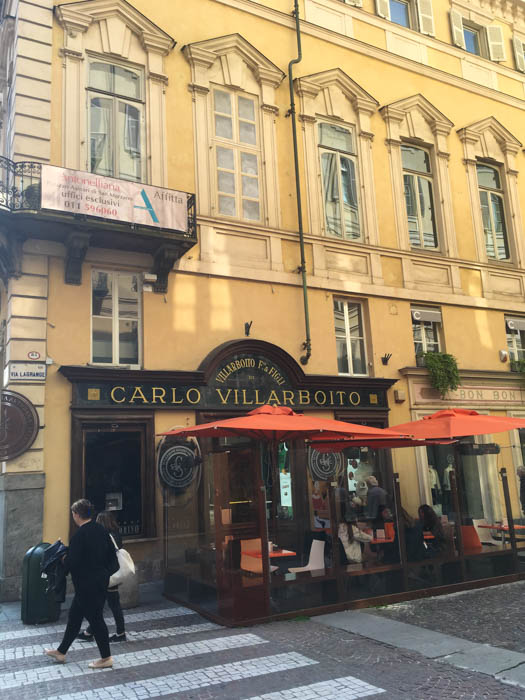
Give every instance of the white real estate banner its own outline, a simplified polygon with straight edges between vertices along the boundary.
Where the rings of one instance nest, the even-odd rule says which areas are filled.
[[[103,218],[183,232],[188,231],[187,193],[123,180],[99,176],[85,172],[68,169],[42,164],[41,208]]]

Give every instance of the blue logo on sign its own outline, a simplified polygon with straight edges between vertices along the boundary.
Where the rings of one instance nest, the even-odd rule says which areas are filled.
[[[145,204],[145,206],[134,205],[134,208],[146,210],[150,213],[152,219],[154,223],[159,223],[159,220],[151,203],[144,189],[141,190],[141,195]]]

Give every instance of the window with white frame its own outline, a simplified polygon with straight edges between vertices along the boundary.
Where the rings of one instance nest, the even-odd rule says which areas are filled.
[[[145,166],[143,125],[144,106],[143,89],[143,76],[141,71],[115,64],[93,60],[89,64],[88,90],[89,170],[99,175],[108,176],[134,181],[143,181]]]
[[[396,24],[430,35],[434,35],[435,31],[434,26],[432,0],[376,0],[376,11],[379,16],[383,17]]]
[[[359,193],[354,132],[349,128],[327,123],[319,123],[318,139],[320,150],[321,172],[325,218],[325,230],[327,235],[350,240],[357,240],[361,238],[361,228],[359,208]]]
[[[433,190],[433,176],[430,155],[426,150],[405,143],[401,148],[401,152],[403,171],[403,182],[409,233],[410,245],[414,247],[436,249],[438,245],[438,240],[435,216]]]
[[[363,320],[362,304],[343,300],[334,299],[334,315],[337,355],[338,373],[356,376],[364,376],[368,374],[365,336]]]
[[[514,35],[513,40],[513,44],[515,63],[516,69],[521,72],[525,72],[525,40],[522,39]]]
[[[260,151],[257,122],[257,106],[256,99],[245,95],[233,94],[222,89],[214,88],[213,93],[213,117],[215,164],[217,188],[217,210],[219,214],[251,221],[261,221]]]
[[[440,340],[442,319],[440,310],[436,308],[424,307],[411,307],[413,338],[416,358],[420,357],[427,352],[441,352],[441,344]]]
[[[509,250],[505,219],[504,195],[498,168],[479,162],[476,167],[483,227],[485,238],[487,257],[501,261],[509,259]]]
[[[511,362],[516,362],[525,360],[525,317],[509,317],[505,316],[506,333],[507,341],[507,345]]]
[[[450,18],[452,38],[454,44],[471,54],[481,56],[497,62],[506,60],[505,46],[502,28],[497,25],[481,26],[463,16],[461,12],[454,9],[450,11]]]
[[[92,270],[92,362],[96,364],[125,365],[136,366],[140,364],[140,351],[141,311],[140,296],[141,288],[139,275],[129,272]]]

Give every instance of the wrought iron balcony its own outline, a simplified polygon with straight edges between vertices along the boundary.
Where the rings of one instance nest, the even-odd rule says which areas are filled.
[[[88,246],[148,253],[154,256],[153,270],[157,275],[156,291],[165,291],[168,274],[176,260],[197,242],[195,195],[189,193],[70,170],[30,161],[15,162],[0,156],[0,226],[4,220],[9,237],[20,241],[28,237],[58,241],[67,247],[65,282],[79,284],[81,279],[81,265]]]

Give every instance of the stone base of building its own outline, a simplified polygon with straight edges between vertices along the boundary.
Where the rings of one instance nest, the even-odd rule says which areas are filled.
[[[5,473],[0,475],[0,601],[14,601],[20,599],[22,586],[22,570],[23,560],[27,550],[41,542],[43,530],[43,502],[45,475],[41,472],[29,473]]]

